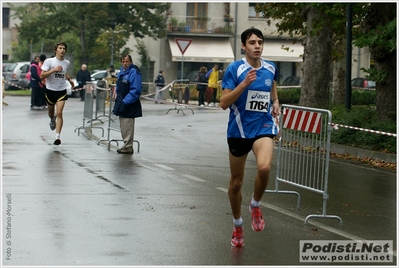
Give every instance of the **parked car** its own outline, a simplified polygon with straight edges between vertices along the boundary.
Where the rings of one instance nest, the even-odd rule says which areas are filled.
[[[352,87],[365,88],[375,88],[376,85],[374,81],[364,78],[355,78],[351,80],[351,85]]]
[[[298,77],[294,76],[290,76],[288,77],[283,81],[282,86],[296,86],[301,85],[302,79]]]
[[[105,70],[100,70],[102,71],[93,72],[95,73],[91,74],[91,79],[92,81],[96,81],[101,80],[107,76],[107,71]]]
[[[9,62],[10,63],[4,63],[3,61],[2,69],[3,73],[6,72],[10,71],[9,70],[9,67],[12,66],[13,63]]]
[[[4,77],[6,81],[11,83],[15,85],[12,85],[8,83],[5,84],[5,89],[21,89],[20,87],[26,88],[25,85],[26,85],[26,81],[21,81],[25,79],[26,79],[26,74],[27,74],[29,70],[30,62],[17,62],[8,67],[8,71],[3,73]]]

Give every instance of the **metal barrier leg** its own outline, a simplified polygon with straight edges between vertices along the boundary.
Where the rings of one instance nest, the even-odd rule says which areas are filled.
[[[334,219],[338,219],[340,221],[339,224],[341,226],[343,225],[343,221],[342,220],[339,216],[335,215],[325,215],[315,214],[312,214],[308,215],[305,219],[304,224],[306,225],[309,219],[313,217],[314,218],[321,218]]]
[[[305,219],[304,224],[307,224],[308,220],[313,217],[314,218],[319,218],[334,219],[338,219],[340,222],[340,226],[344,225],[342,220],[339,216],[335,215],[327,215],[326,213],[326,209],[328,197],[328,194],[324,194],[323,199],[323,213],[321,214],[312,214],[308,215]]]

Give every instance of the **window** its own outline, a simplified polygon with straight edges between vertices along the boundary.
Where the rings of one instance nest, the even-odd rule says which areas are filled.
[[[5,28],[9,28],[10,25],[9,24],[10,8],[3,8],[3,15],[2,13],[3,19],[3,26],[1,27]]]
[[[209,13],[207,12],[208,4],[206,3],[187,3],[187,13],[186,11],[187,19],[187,24],[191,29],[189,30],[194,31],[202,31],[207,29],[207,25],[208,19],[207,14]]]
[[[249,3],[248,16],[250,18],[261,18],[263,17],[263,13],[260,13],[256,12],[255,8],[257,4],[258,3]]]

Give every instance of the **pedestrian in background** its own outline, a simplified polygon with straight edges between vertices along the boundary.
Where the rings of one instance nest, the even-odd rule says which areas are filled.
[[[208,106],[216,106],[216,99],[218,84],[219,79],[218,64],[214,64],[214,67],[210,70],[208,72],[206,75],[206,76],[208,79],[208,88],[207,92],[208,98],[207,97]],[[213,105],[212,103],[213,100]]]
[[[40,88],[43,87],[42,82],[40,77],[41,71],[39,68],[40,58],[40,56],[35,56],[34,60],[32,60],[29,68],[29,72],[27,76],[28,77],[30,81],[31,95],[31,104],[30,109],[33,110],[41,110],[45,108],[45,106],[40,99]]]
[[[156,103],[162,103],[161,101],[163,100],[162,93],[161,89],[165,86],[164,71],[162,70],[160,70],[155,80],[156,89],[155,102]]]
[[[48,109],[48,114],[50,118],[50,126],[51,130],[56,130],[54,145],[60,145],[61,141],[60,136],[63,124],[63,110],[65,105],[65,101],[68,99],[65,80],[68,80],[73,89],[74,84],[67,72],[68,67],[70,63],[69,60],[65,59],[65,55],[67,51],[67,44],[63,42],[55,44],[55,56],[45,60],[42,66],[42,72],[40,78],[42,79],[46,79],[46,89],[45,93]]]
[[[137,66],[133,64],[133,61],[131,55],[124,55],[121,59],[122,65],[117,79],[116,90],[116,97],[113,112],[116,116],[119,116],[121,133],[124,144],[121,148],[117,150],[117,153],[122,154],[134,154],[133,146],[134,136],[135,118],[142,117],[142,108],[140,100],[142,89],[142,79],[141,72]]]
[[[106,78],[115,78],[117,77],[116,72],[116,71],[113,64],[111,64],[107,70],[107,73]]]
[[[87,65],[82,63],[81,68],[76,75],[76,79],[78,84],[79,94],[82,102],[83,101],[85,100],[85,86],[87,81],[91,81],[91,75],[89,71],[87,69]]]
[[[207,68],[204,66],[202,66],[199,70],[198,75],[196,80],[197,82],[196,88],[198,91],[198,106],[203,107],[205,106],[205,92],[207,88],[208,79],[206,78]]]
[[[47,108],[46,101],[45,93],[46,89],[46,79],[40,79],[42,80],[41,83],[42,87],[40,87],[39,91],[39,95],[40,105],[45,107],[46,108]],[[41,54],[40,57],[40,61],[38,65],[39,67],[38,72],[39,70],[39,77],[40,77],[42,70],[41,68],[43,64],[47,57],[43,54]]]
[[[231,176],[228,191],[229,202],[232,210],[234,227],[230,245],[239,247],[244,245],[243,220],[241,216],[242,188],[246,160],[249,152],[252,150],[256,158],[257,172],[254,185],[254,190],[249,206],[252,217],[251,225],[253,230],[258,232],[263,230],[265,223],[259,205],[269,180],[273,150],[273,139],[278,133],[278,128],[275,119],[280,114],[276,83],[278,76],[278,71],[275,64],[261,58],[264,42],[262,31],[252,27],[241,33],[242,48],[245,52],[245,58],[231,63],[227,68],[222,83],[223,92],[221,97],[220,106],[224,109],[230,108],[230,112],[227,130],[227,139],[229,150],[229,160]]]

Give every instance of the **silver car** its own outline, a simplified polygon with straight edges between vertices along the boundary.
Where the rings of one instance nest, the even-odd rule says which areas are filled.
[[[26,78],[26,74],[29,72],[30,62],[14,62],[8,69],[8,71],[4,72],[3,75],[6,81],[10,83],[5,83],[5,89],[22,89],[26,88]],[[29,89],[29,84],[27,86]]]

